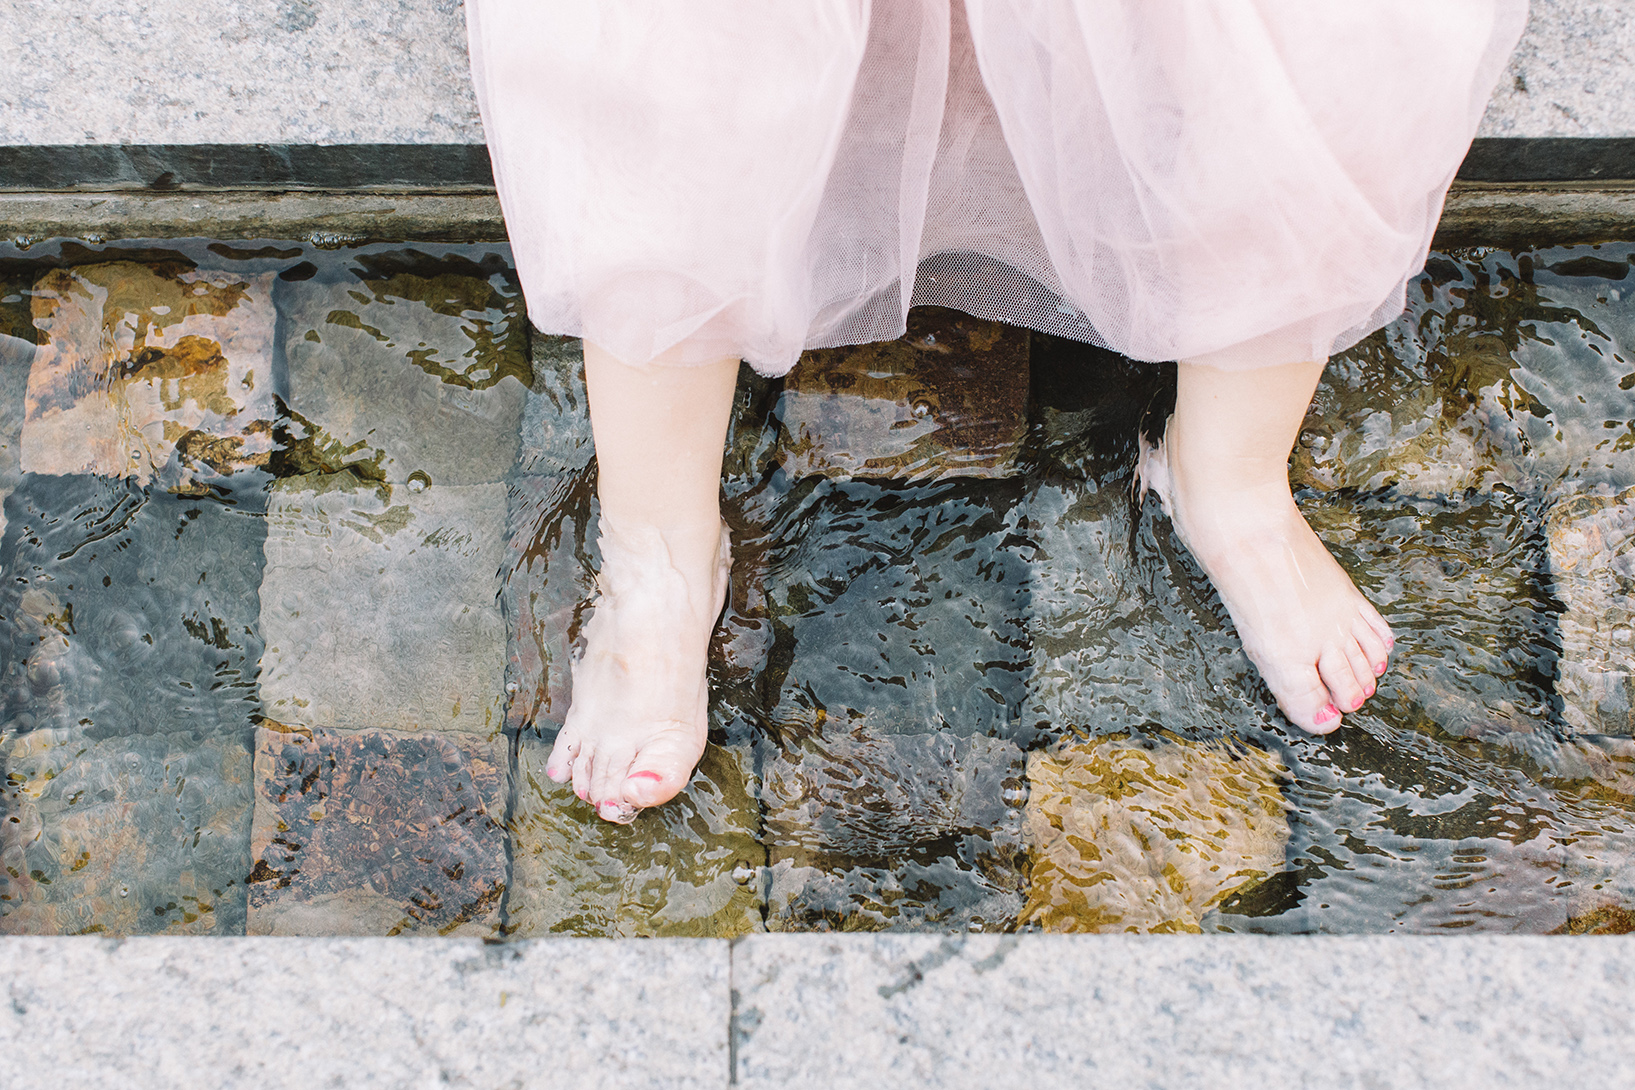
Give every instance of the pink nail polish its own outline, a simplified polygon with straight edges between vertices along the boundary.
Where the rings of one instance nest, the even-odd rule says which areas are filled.
[[[656,782],[661,781],[663,777],[657,772],[646,770],[635,772],[630,774],[629,778],[645,778],[650,779]]]
[[[1375,686],[1369,685],[1365,691],[1365,698],[1372,698],[1377,691]]]
[[[588,801],[588,791],[584,790],[576,790],[575,793],[582,801]]]
[[[1387,669],[1388,668],[1386,663],[1381,663],[1375,667],[1375,672],[1376,676],[1383,676]]]
[[[1314,718],[1314,722],[1318,725],[1323,725],[1339,718],[1341,714],[1338,708],[1331,703],[1321,707]]]

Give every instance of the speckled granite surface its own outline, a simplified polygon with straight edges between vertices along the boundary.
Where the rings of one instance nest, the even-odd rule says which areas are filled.
[[[1266,1090],[1435,1087],[1439,1090],[1632,1085],[1635,1045],[1627,1031],[1627,997],[1635,978],[1635,940],[1491,937],[1199,938],[1184,936],[963,936],[761,935],[738,940],[539,940],[498,946],[473,940],[355,939],[0,939],[0,1040],[8,1089],[209,1086],[234,1090],[320,1087],[823,1087],[1049,1088],[1255,1086]]]
[[[0,0],[0,144],[409,143],[480,143],[484,137],[469,79],[461,0],[266,0],[258,4],[226,5],[204,0]],[[1531,24],[1495,97],[1481,136],[1608,137],[1635,134],[1635,0],[1533,0]]]

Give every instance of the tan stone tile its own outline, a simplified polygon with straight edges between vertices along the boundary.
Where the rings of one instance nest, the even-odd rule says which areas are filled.
[[[93,740],[78,729],[38,729],[6,739],[3,751],[7,780],[0,790],[0,932],[11,934],[241,934],[245,918],[245,877],[249,870],[250,762],[248,731],[223,738],[175,732]]]
[[[519,427],[532,376],[519,293],[475,276],[398,274],[382,278],[333,282],[321,279],[278,283],[277,294],[289,380],[291,458],[302,471],[333,471],[355,465],[366,476],[402,483],[422,473],[435,485],[470,485],[500,481],[514,465],[519,449]]]
[[[1205,745],[1172,737],[1143,741],[1124,735],[1070,742],[1028,755],[1030,795],[1026,810],[1028,838],[1033,860],[1030,895],[1021,920],[1054,931],[1198,931],[1205,913],[1230,895],[1282,869],[1289,831],[1278,781],[1285,771],[1274,757],[1247,745]]]
[[[21,467],[26,473],[131,476],[145,484],[157,476],[173,489],[188,490],[199,475],[223,474],[264,463],[271,452],[273,415],[271,356],[275,320],[271,297],[272,273],[250,275],[125,262],[47,271],[36,284],[31,307],[40,342],[30,373],[21,443]]]
[[[1635,588],[1635,487],[1614,495],[1577,496],[1555,505],[1547,520],[1550,570],[1556,597],[1567,607],[1558,620],[1561,653],[1556,688],[1568,726],[1581,733],[1635,736]]]
[[[604,822],[565,785],[553,784],[543,773],[551,745],[524,735],[519,754],[516,804],[511,825],[513,841],[512,885],[508,901],[509,931],[518,938],[548,935],[729,937],[763,929],[760,890],[764,849],[756,842],[759,809],[748,791],[740,754],[711,745],[684,793],[667,805],[643,813],[628,827]]]
[[[277,721],[313,727],[454,731],[492,736],[504,726],[506,630],[496,599],[504,551],[505,485],[413,487],[362,482],[348,472],[280,480],[269,497],[266,571],[261,588],[261,631],[266,643],[259,686],[267,714]]]
[[[248,932],[262,935],[497,934],[507,877],[504,817],[508,789],[507,742],[502,738],[293,727],[269,721],[256,731],[254,811],[249,882]]]
[[[780,460],[790,476],[871,477],[918,480],[940,477],[1002,477],[1015,475],[1015,458],[1026,431],[1029,332],[944,309],[927,307],[910,311],[907,334],[895,341],[809,352],[787,377],[779,406],[782,425]]]

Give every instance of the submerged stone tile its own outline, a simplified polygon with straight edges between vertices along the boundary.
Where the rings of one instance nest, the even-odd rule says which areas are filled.
[[[550,475],[582,469],[594,453],[584,375],[583,348],[578,338],[549,335],[530,329],[529,352],[533,380],[522,411],[516,473],[530,475]]]
[[[1190,738],[1212,738],[1269,725],[1277,714],[1210,583],[1176,537],[1155,496],[1134,496],[1127,476],[1099,484],[1093,480],[1044,482],[1029,490],[1024,503],[1025,531],[1032,546],[1028,568],[1028,645],[1031,659],[1021,726],[1033,736],[1056,738],[1075,730],[1097,735],[1166,729]]]
[[[783,432],[780,459],[789,476],[872,477],[918,480],[940,477],[1003,477],[1016,474],[1015,459],[1026,431],[1029,332],[942,308],[922,307],[910,311],[906,335],[892,342],[809,351],[786,378],[779,406]]]
[[[1617,488],[1635,484],[1635,425],[1628,417],[1628,384],[1635,373],[1635,324],[1620,301],[1635,246],[1615,245],[1548,248],[1517,254],[1483,250],[1432,256],[1426,274],[1409,286],[1407,312],[1398,321],[1332,362],[1312,406],[1291,470],[1296,484],[1321,490],[1394,488],[1404,495],[1432,498],[1503,486],[1531,493],[1607,485]]]
[[[1616,494],[1573,497],[1553,507],[1547,521],[1550,570],[1555,595],[1567,607],[1557,620],[1562,652],[1555,686],[1568,726],[1579,733],[1635,736],[1635,487]]]
[[[348,472],[281,479],[269,497],[266,575],[261,588],[261,629],[267,644],[259,687],[267,715],[280,722],[311,727],[452,731],[495,735],[504,723],[506,634],[496,597],[504,553],[505,485],[415,487],[362,481]]]
[[[500,597],[507,642],[506,689],[506,725],[513,731],[531,727],[543,731],[563,724],[571,696],[571,655],[585,605],[594,593],[594,566],[596,562],[594,474],[583,472],[550,477],[516,476],[508,483],[506,543]]]
[[[271,294],[272,274],[244,274],[125,262],[49,270],[35,285],[32,306],[40,343],[30,370],[20,463],[24,472],[131,477],[144,484],[156,478],[175,491],[199,491],[202,479],[264,464],[271,453],[273,414],[272,355],[275,317]]]
[[[1250,746],[1205,745],[1170,736],[1152,740],[1115,736],[1088,741],[1066,742],[1028,756],[1027,834],[1032,863],[1028,901],[1020,920],[1054,931],[1196,932],[1208,911],[1234,893],[1282,869],[1289,828],[1278,780],[1287,774],[1277,758]]]
[[[1004,929],[1021,908],[1023,753],[1012,741],[950,734],[895,735],[866,739],[837,733],[834,737],[808,738],[798,751],[771,749],[763,764],[764,841],[770,854],[769,925],[774,929]]]
[[[667,805],[643,812],[629,827],[598,820],[590,806],[576,798],[569,785],[555,785],[543,773],[551,744],[524,735],[519,748],[516,803],[510,827],[513,843],[512,882],[507,904],[509,934],[523,938],[547,935],[731,937],[763,929],[760,887],[765,852],[756,839],[760,813],[746,783],[745,754],[711,744],[683,793]]]
[[[291,448],[287,455],[301,471],[334,471],[354,465],[363,476],[399,483],[423,474],[433,485],[469,485],[498,482],[511,470],[519,452],[519,428],[532,379],[520,293],[503,272],[483,277],[450,272],[430,275],[398,271],[392,275],[334,282],[321,278],[279,283],[276,292],[288,372]]]
[[[1026,686],[1026,550],[1018,529],[1014,486],[957,482],[892,490],[872,483],[823,481],[792,490],[770,517],[765,533],[772,542],[762,577],[772,640],[761,682],[769,705],[759,746],[773,875],[769,909],[774,927],[1004,926],[1019,907],[1018,830],[1005,792],[1020,782],[1021,750],[1028,736],[1017,723]]]
[[[29,476],[7,500],[9,523],[0,556],[7,577],[0,585],[0,730],[19,733],[51,727],[95,740],[187,731],[209,736],[234,736],[247,730],[258,709],[255,686],[262,649],[258,620],[266,522],[258,514],[214,497],[197,498],[145,491],[132,482],[103,478]]]
[[[21,434],[26,406],[26,390],[35,350],[31,337],[34,331],[30,323],[25,332],[31,336],[13,335],[9,327],[0,330],[0,539],[4,536],[5,526],[4,501],[21,481]],[[6,285],[0,281],[0,297],[8,298]]]
[[[93,739],[81,728],[51,728],[4,735],[0,750],[7,776],[0,799],[0,930],[9,934],[243,934],[245,923],[245,879],[250,867],[250,732],[248,727],[230,736],[187,731]]]
[[[504,819],[508,787],[506,740],[369,730],[342,731],[293,727],[269,721],[256,731],[254,809],[248,903],[248,933],[267,935],[498,934],[507,873]]]

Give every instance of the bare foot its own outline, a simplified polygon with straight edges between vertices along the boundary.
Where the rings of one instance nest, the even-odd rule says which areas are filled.
[[[1326,734],[1340,727],[1343,712],[1355,711],[1376,691],[1376,678],[1385,672],[1394,641],[1388,624],[1362,595],[1299,513],[1284,473],[1278,480],[1251,483],[1234,474],[1232,466],[1209,462],[1207,453],[1189,463],[1172,457],[1178,445],[1172,432],[1157,449],[1144,444],[1139,469],[1142,487],[1157,492],[1180,537],[1209,576],[1227,608],[1251,661],[1256,665],[1285,715],[1309,734]]]
[[[573,666],[573,701],[545,769],[554,782],[572,781],[577,795],[595,805],[599,817],[628,824],[640,809],[666,803],[684,787],[705,750],[707,727],[706,657],[710,636],[727,594],[731,542],[722,524],[666,533],[647,527],[616,531],[604,516],[599,533],[603,560],[594,612],[585,629],[586,649]]]

